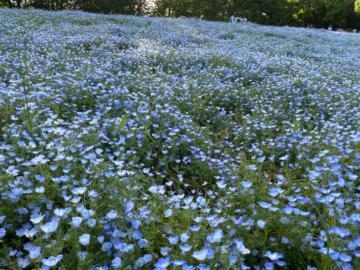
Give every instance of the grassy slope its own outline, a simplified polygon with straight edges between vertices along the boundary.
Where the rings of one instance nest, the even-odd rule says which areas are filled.
[[[242,263],[251,266],[302,269],[312,265],[321,269],[359,267],[359,206],[358,183],[359,165],[360,35],[307,29],[207,22],[189,19],[145,18],[97,15],[78,12],[19,11],[2,9],[0,13],[0,142],[0,213],[4,218],[0,227],[5,233],[0,244],[0,264],[13,269],[22,264],[40,267],[49,256],[63,255],[57,265],[69,269],[109,265],[115,268],[120,258],[123,265],[150,268],[181,260],[189,266],[203,264],[215,269],[239,268]],[[23,245],[29,242],[41,248],[41,254],[31,259]],[[184,233],[189,236],[190,251],[184,252],[184,243],[176,239]],[[83,247],[79,242],[79,235],[90,234],[90,245]],[[43,225],[53,220],[57,231],[46,234]],[[74,226],[73,217],[83,217],[80,227]],[[208,255],[202,261],[194,250]],[[67,209],[63,217],[54,209]],[[30,218],[45,215],[39,223]],[[238,244],[242,240],[250,254]]]

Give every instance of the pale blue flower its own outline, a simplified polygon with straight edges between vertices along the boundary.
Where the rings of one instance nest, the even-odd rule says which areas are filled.
[[[33,244],[29,242],[29,243],[24,244],[24,249],[29,252],[29,257],[30,259],[34,259],[38,258],[41,254],[41,247],[35,246]]]
[[[79,243],[84,246],[85,246],[89,245],[90,241],[90,234],[81,234],[83,235],[79,236]]]
[[[265,251],[264,257],[266,257],[273,261],[276,261],[284,257],[283,256],[281,253],[274,252],[268,251],[266,253]]]
[[[22,268],[27,268],[31,263],[29,259],[30,258],[23,258],[19,257],[17,262],[19,267]]]
[[[235,239],[234,242],[236,246],[237,251],[241,254],[244,255],[250,254],[251,251],[245,247],[245,246],[242,240]]]
[[[169,235],[168,240],[171,245],[174,245],[178,243],[179,241],[179,237],[177,236],[170,236]]]
[[[164,216],[167,217],[173,216],[172,215],[173,212],[172,209],[167,209],[165,212]]]
[[[55,232],[58,228],[60,219],[56,217],[53,217],[51,221],[42,225],[40,225],[40,228],[43,232],[48,234],[51,233]]]
[[[120,257],[117,257],[113,259],[111,263],[111,264],[114,269],[117,269],[121,267],[122,263],[122,261]]]
[[[157,262],[155,263],[155,267],[158,269],[167,269],[167,268],[170,264],[170,258],[168,257],[164,258],[159,258]]]
[[[54,267],[56,265],[62,260],[63,256],[64,255],[56,255],[58,256],[53,256],[46,258],[42,259],[42,263],[46,266],[50,267]]]
[[[223,233],[221,229],[216,229],[213,233],[207,236],[207,240],[211,243],[217,243],[221,242],[221,241],[223,237]]]
[[[5,238],[6,233],[6,229],[4,228],[0,228],[0,238],[1,240],[4,236]]]
[[[206,248],[203,249],[198,251],[194,251],[192,255],[192,258],[193,256],[196,260],[200,261],[204,261],[206,258],[208,254],[208,249]]]

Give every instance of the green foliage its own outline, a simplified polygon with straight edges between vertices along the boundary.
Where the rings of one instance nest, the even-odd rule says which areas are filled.
[[[152,15],[163,16],[170,16],[174,17],[185,16],[201,18],[209,20],[223,20],[228,21],[231,16],[239,16],[244,17],[253,22],[264,24],[279,25],[309,26],[326,28],[330,27],[350,29],[360,29],[360,0],[155,0],[155,8]],[[0,0],[0,6],[17,7],[30,7],[53,10],[72,9],[78,9],[90,12],[103,13],[118,13],[125,14],[142,15],[148,12],[147,7],[150,0],[83,0],[79,1],[67,0]]]
[[[164,16],[190,16],[203,18],[211,20],[228,20],[231,15],[244,17],[251,21],[264,24],[308,26],[320,27],[355,28],[360,29],[359,15],[356,15],[355,11],[360,15],[360,1],[348,0],[252,0],[212,0],[208,1],[200,0],[187,0],[183,1],[175,0],[156,0],[156,14]]]
[[[65,0],[6,0],[0,0],[0,6],[17,7],[32,7],[42,9],[54,10],[73,9],[79,9],[90,12],[109,13],[138,14],[141,14],[144,9],[146,0],[83,0],[79,1]]]
[[[355,5],[354,3],[355,7],[355,13],[356,13],[360,15],[360,0],[355,0]]]

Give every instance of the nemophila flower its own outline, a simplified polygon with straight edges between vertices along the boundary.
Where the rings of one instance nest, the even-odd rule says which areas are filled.
[[[174,245],[178,243],[179,241],[179,237],[177,236],[170,236],[169,235],[168,240],[171,245]]]
[[[87,224],[90,228],[94,228],[95,227],[97,222],[96,219],[89,218],[91,219],[88,219],[86,223],[87,223]]]
[[[161,247],[160,250],[161,255],[166,256],[168,255],[171,250],[171,248],[169,247]]]
[[[241,184],[245,189],[249,188],[254,184],[252,182],[248,181],[245,181],[241,182]]]
[[[89,253],[85,251],[78,251],[77,253],[77,257],[78,257],[80,261],[85,261],[88,256]]]
[[[342,238],[343,238],[347,237],[351,235],[351,232],[345,228],[337,227],[335,227],[329,230],[330,235],[331,234],[335,234],[341,237]]]
[[[262,220],[258,220],[257,222],[257,226],[262,229],[265,227],[266,223],[266,222]]]
[[[70,191],[75,195],[82,195],[86,192],[87,188],[85,187],[77,187],[75,188],[74,188]]]
[[[236,239],[234,241],[237,251],[242,255],[245,255],[250,254],[251,251],[245,247],[244,243],[243,242],[243,241]]]
[[[122,261],[120,257],[117,257],[113,259],[111,263],[111,266],[115,269],[117,269],[121,267],[122,263]]]
[[[144,248],[148,247],[148,241],[145,239],[142,239],[138,240],[138,245],[140,248]]]
[[[187,233],[182,233],[180,236],[181,243],[182,242],[184,243],[187,242],[190,237]]]
[[[51,256],[47,258],[42,259],[43,266],[44,265],[48,267],[53,267],[55,266],[62,260],[63,256],[64,255],[58,255],[56,256]]]
[[[216,182],[217,187],[220,189],[224,189],[225,188],[227,184],[223,181],[220,181]]]
[[[59,217],[64,217],[66,215],[67,211],[66,209],[61,208],[57,208],[55,209],[54,210],[54,214]]]
[[[84,246],[85,246],[89,245],[90,241],[90,234],[81,234],[83,235],[79,236],[79,243]]]
[[[269,188],[268,194],[273,197],[275,197],[280,194],[284,192],[284,190],[280,188],[271,188],[270,190]]]
[[[40,225],[41,232],[42,231],[47,234],[55,232],[58,228],[60,220],[56,217],[53,217],[50,222]]]
[[[110,212],[106,214],[106,218],[110,220],[112,220],[118,217],[118,213],[114,210],[111,210]]]
[[[142,267],[147,264],[151,262],[153,258],[154,257],[150,254],[146,254],[142,257],[141,257],[135,261],[135,267],[139,268]]]
[[[172,216],[173,211],[171,210],[173,209],[167,209],[164,214],[165,217],[169,217]]]
[[[208,249],[206,248],[201,249],[203,250],[194,251],[192,255],[192,258],[193,256],[196,260],[200,261],[204,261],[207,257],[208,253]]]
[[[134,208],[135,203],[133,201],[129,201],[125,204],[124,209],[125,213],[127,213],[131,212]]]
[[[75,228],[79,228],[83,220],[83,218],[81,217],[72,217],[71,220],[70,225],[71,223],[71,226]]]
[[[217,243],[221,242],[221,241],[223,237],[223,233],[221,229],[216,229],[214,232],[207,236],[207,240],[211,243]]]
[[[210,270],[210,266],[205,265],[203,264],[199,264],[198,267],[199,270]]]
[[[148,190],[152,193],[156,194],[160,194],[160,195],[165,193],[165,187],[162,185],[159,185],[155,186],[151,186]]]
[[[185,245],[180,245],[179,247],[183,253],[185,253],[191,250],[192,246],[188,244],[183,244]]]
[[[186,265],[185,261],[181,260],[174,260],[173,262],[172,260],[172,264],[176,267],[178,266],[182,266]]]
[[[6,234],[6,229],[4,228],[0,228],[0,239],[4,238]]]
[[[45,192],[45,187],[41,186],[40,187],[36,187],[35,190],[36,193],[41,194]]]
[[[23,268],[27,268],[31,263],[29,259],[30,258],[20,258],[22,257],[18,258],[17,262],[19,267],[25,269]]]
[[[269,270],[273,270],[275,267],[275,263],[271,262],[266,262],[264,265],[264,269]]]
[[[29,257],[30,259],[34,259],[38,258],[41,254],[41,247],[37,246],[35,246],[31,243],[30,242],[23,245],[24,249],[25,250],[29,252]]]
[[[135,219],[131,220],[131,222],[132,228],[137,230],[141,224],[141,221]]]
[[[161,269],[167,269],[167,268],[170,264],[170,258],[168,257],[164,258],[159,258],[157,262],[156,262],[154,266],[156,267],[154,268]]]
[[[200,230],[200,226],[194,225],[192,226],[190,226],[189,229],[190,231],[195,232],[199,231]]]
[[[103,243],[105,238],[103,235],[101,235],[97,237],[97,241],[100,243]]]
[[[44,220],[45,215],[43,215],[36,213],[37,214],[32,214],[30,218],[30,221],[35,224],[37,224],[41,222],[42,222],[43,218]]]
[[[247,168],[246,169],[250,170],[251,171],[256,171],[257,169],[256,165],[249,165],[245,167]]]
[[[112,247],[113,246],[111,242],[104,242],[101,247],[101,250],[104,251],[110,251]]]
[[[268,251],[266,253],[265,251],[264,257],[266,257],[273,261],[276,261],[283,258],[283,255],[280,253]]]

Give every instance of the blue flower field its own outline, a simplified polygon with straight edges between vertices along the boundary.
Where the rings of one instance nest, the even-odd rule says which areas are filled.
[[[102,15],[71,11],[55,12],[0,9],[0,269],[128,269],[181,269],[185,270],[240,269],[307,269],[360,269],[360,34],[299,28],[262,26],[250,23],[234,24],[201,20]]]

